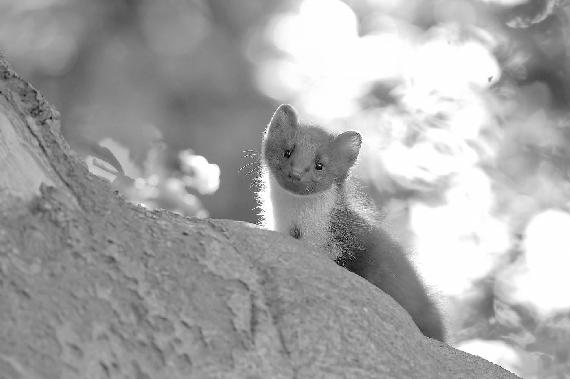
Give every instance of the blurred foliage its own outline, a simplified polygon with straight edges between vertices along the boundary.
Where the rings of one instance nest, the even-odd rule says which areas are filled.
[[[253,78],[253,69],[245,54],[251,27],[265,21],[282,2],[255,0],[232,2],[217,0],[166,0],[161,2],[122,0],[26,0],[20,1],[0,0],[0,48],[17,70],[43,92],[62,114],[62,131],[75,151],[116,165],[99,145],[102,140],[109,138],[127,149],[129,158],[141,174],[149,152],[158,139],[166,145],[161,160],[165,172],[176,172],[179,164],[179,152],[191,148],[197,155],[219,164],[223,186],[211,195],[196,194],[211,216],[255,221],[255,202],[249,186],[251,179],[240,172],[242,151],[258,147],[264,125],[275,104],[257,90]],[[180,197],[179,207],[184,207],[184,200]]]
[[[91,172],[112,182],[112,186],[132,202],[150,209],[162,208],[171,210],[188,216],[205,217],[210,216],[197,196],[215,193],[219,189],[220,170],[218,165],[209,163],[205,157],[197,155],[190,149],[179,151],[177,165],[173,168],[166,164],[166,147],[164,143],[157,142],[153,144],[148,153],[141,169],[131,161],[128,150],[110,139],[101,141],[102,148],[111,153],[87,157],[86,161]],[[120,159],[125,165],[118,163]],[[104,158],[103,162],[98,157]]]
[[[333,130],[358,129],[365,139],[357,172],[384,213],[388,229],[414,250],[414,260],[426,281],[439,295],[448,320],[451,343],[502,365],[526,378],[570,378],[570,274],[570,202],[570,123],[569,0],[313,0],[279,1],[168,0],[160,2],[124,0],[89,1],[85,0],[0,0],[0,48],[14,66],[44,92],[62,113],[64,133],[72,146],[86,157],[91,168],[108,177],[130,200],[152,207],[166,207],[190,215],[222,217],[255,221],[254,201],[246,171],[256,173],[256,154],[263,128],[277,103],[292,103],[310,119]]]

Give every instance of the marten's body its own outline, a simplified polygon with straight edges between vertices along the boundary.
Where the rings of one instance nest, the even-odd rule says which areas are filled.
[[[318,127],[299,124],[295,110],[291,106],[282,105],[276,111],[265,133],[262,145],[263,184],[262,209],[266,226],[274,230],[289,234],[327,252],[339,265],[364,278],[394,298],[411,316],[424,335],[443,341],[444,332],[440,316],[402,248],[381,229],[368,219],[367,214],[374,213],[365,207],[352,187],[349,175],[350,168],[354,165],[360,149],[361,137],[357,132],[349,131],[335,136]]]

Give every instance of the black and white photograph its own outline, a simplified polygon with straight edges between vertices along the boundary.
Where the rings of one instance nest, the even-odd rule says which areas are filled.
[[[0,0],[0,379],[570,379],[570,0]]]

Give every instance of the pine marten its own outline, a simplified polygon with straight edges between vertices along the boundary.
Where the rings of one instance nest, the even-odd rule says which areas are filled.
[[[375,213],[370,202],[361,201],[361,192],[357,190],[350,172],[357,159],[362,141],[360,134],[354,131],[347,131],[338,135],[332,134],[320,127],[300,123],[296,112],[291,105],[282,105],[277,108],[263,136],[261,156],[262,174],[261,205],[265,226],[273,230],[288,234],[327,252],[332,259],[350,271],[364,278],[388,294],[405,309],[425,336],[444,341],[444,330],[440,314],[428,295],[426,290],[401,246],[371,220],[369,215]]]

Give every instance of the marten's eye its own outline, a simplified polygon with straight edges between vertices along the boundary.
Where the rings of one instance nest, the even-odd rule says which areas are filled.
[[[318,161],[315,165],[315,169],[318,170],[322,170],[323,168],[323,164],[319,162]]]
[[[288,149],[284,151],[284,156],[285,158],[289,158],[290,157],[292,152],[290,151],[292,150]]]

